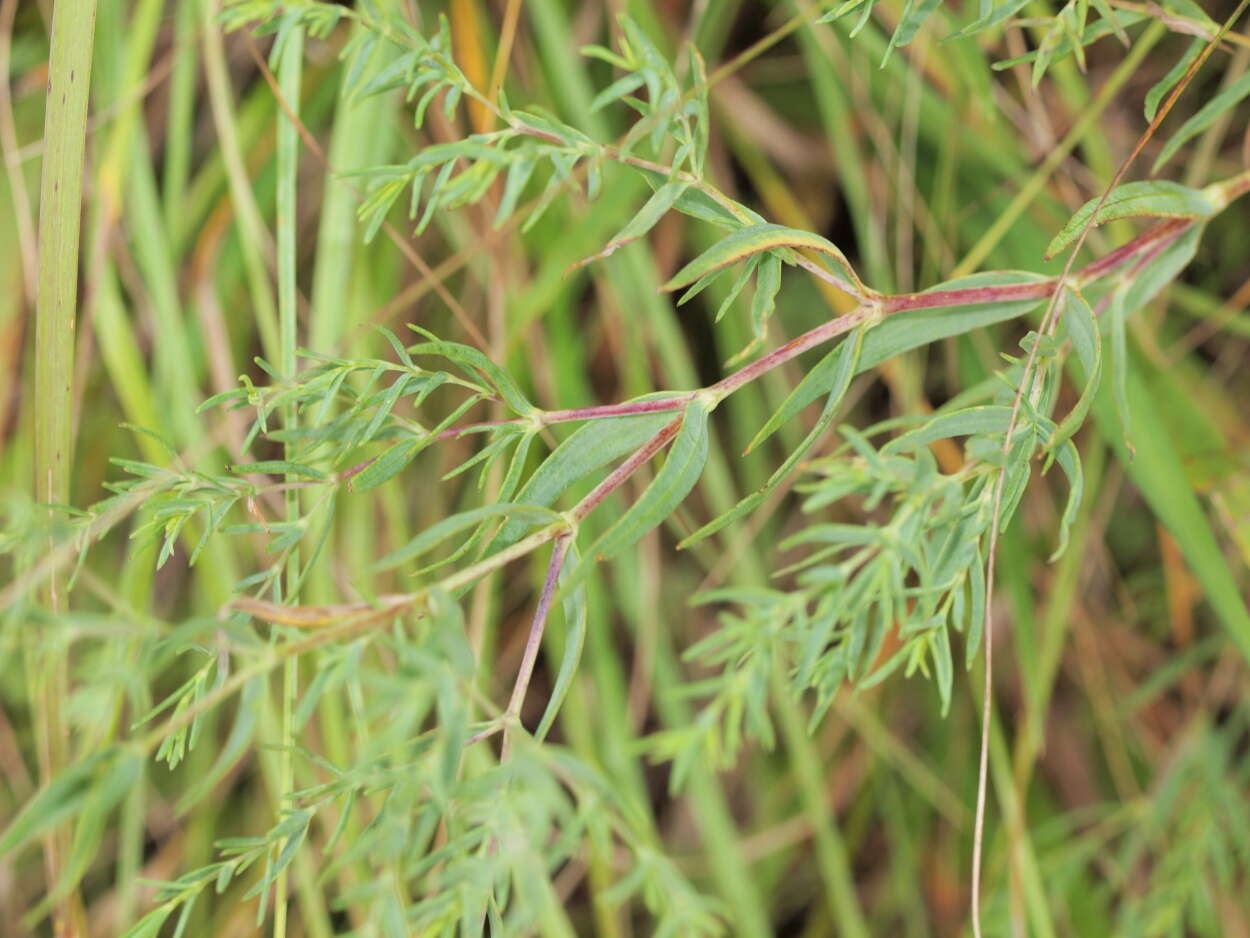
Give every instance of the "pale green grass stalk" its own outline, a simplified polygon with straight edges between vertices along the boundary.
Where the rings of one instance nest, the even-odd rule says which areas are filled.
[[[293,379],[297,369],[298,323],[298,301],[296,275],[298,210],[297,191],[299,172],[299,139],[297,129],[289,119],[278,123],[276,227],[278,306],[280,354],[279,373]],[[293,712],[298,691],[298,662],[292,658],[284,664],[282,690],[282,746],[278,798],[279,813],[294,786],[294,753]],[[282,95],[294,114],[299,115],[304,48],[302,30],[296,30],[289,37],[281,52],[277,73]],[[277,938],[285,938],[287,933],[288,875],[284,869],[279,875],[275,887],[273,935]],[[289,603],[299,603],[300,553],[294,550],[287,561],[286,584],[282,598]],[[286,494],[287,520],[296,521],[300,516],[299,494],[292,490]],[[299,425],[295,405],[289,405],[283,415],[284,426],[293,430]],[[287,459],[293,455],[289,446]]]
[[[39,275],[36,301],[34,403],[34,498],[52,506],[70,504],[73,454],[73,382],[79,258],[80,211],[96,8],[92,0],[71,7],[59,3],[53,12],[39,218]],[[39,772],[44,782],[58,775],[69,759],[71,748],[64,706],[69,687],[68,665],[63,653],[37,653],[32,642],[29,663],[32,667],[31,700],[35,702]],[[56,830],[44,842],[44,864],[48,889],[58,883],[68,842],[64,830]],[[55,913],[59,928],[81,930],[84,922],[78,893],[72,890],[60,903]],[[48,581],[44,600],[54,613],[68,609],[59,576]]]

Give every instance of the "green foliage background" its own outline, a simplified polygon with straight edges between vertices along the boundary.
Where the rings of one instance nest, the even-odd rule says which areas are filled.
[[[3,1],[0,355],[4,525],[0,571],[0,935],[963,935],[978,905],[985,934],[1169,936],[1250,934],[1250,707],[1246,706],[1250,535],[1246,217],[1250,31],[1234,4],[886,0],[821,3],[320,2],[105,0],[76,7]],[[972,899],[986,607],[994,641],[981,902]],[[660,432],[668,449],[610,493],[595,486]],[[74,174],[74,139],[87,140],[81,209],[47,189]],[[89,74],[89,118],[47,104]],[[1106,200],[1119,168],[1158,115],[1163,122]],[[1073,249],[1079,289],[1051,288]],[[526,634],[552,609],[538,660]],[[1126,243],[1140,264],[1098,267]]]

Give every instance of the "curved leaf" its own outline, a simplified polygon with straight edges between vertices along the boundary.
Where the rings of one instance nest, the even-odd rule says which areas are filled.
[[[609,256],[626,244],[644,235],[659,222],[662,217],[672,208],[687,188],[687,184],[679,181],[669,181],[655,191],[634,217],[618,232],[611,238],[602,250],[577,262],[573,267],[580,267]]]
[[[1209,217],[1222,207],[1210,193],[1165,180],[1130,182],[1114,189],[1100,205],[1100,198],[1092,199],[1079,209],[1046,248],[1046,257],[1050,259],[1075,241],[1087,225],[1094,227],[1116,219],[1136,217],[1179,218],[1195,219]]]
[[[685,266],[661,288],[666,291],[671,291],[695,282],[709,273],[757,254],[782,249],[803,249],[815,251],[831,259],[850,293],[864,295],[864,286],[843,254],[833,243],[816,234],[773,224],[760,224],[745,227],[725,237]]]
[[[1011,407],[1001,405],[985,405],[971,407],[934,417],[921,426],[892,440],[880,449],[882,454],[919,449],[939,440],[961,436],[984,435],[1000,435],[1005,433],[1010,421]]]
[[[1083,296],[1076,290],[1066,290],[1063,298],[1064,306],[1063,322],[1085,373],[1085,383],[1077,403],[1056,429],[1048,444],[1048,448],[1054,448],[1070,438],[1082,424],[1089,410],[1101,379],[1102,361],[1102,346],[1098,325],[1091,308]]]

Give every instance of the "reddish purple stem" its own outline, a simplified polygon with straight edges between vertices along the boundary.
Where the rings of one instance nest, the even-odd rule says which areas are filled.
[[[680,416],[667,424],[650,440],[623,462],[571,510],[570,514],[576,522],[584,518],[635,471],[657,453],[676,435],[682,424],[684,418]]]
[[[546,577],[533,619],[512,694],[505,714],[506,718],[519,718],[545,631],[545,627],[572,535],[556,538]],[[506,761],[511,747],[511,734],[506,726],[504,740],[501,752],[501,761]]]
[[[542,423],[547,424],[619,416],[630,416],[661,412],[669,412],[683,409],[694,396],[694,391],[676,396],[644,401],[636,401],[581,408],[542,412]],[[437,438],[441,439],[452,438],[468,433],[491,429],[520,422],[523,418],[512,418],[502,420],[477,423],[442,431]]]

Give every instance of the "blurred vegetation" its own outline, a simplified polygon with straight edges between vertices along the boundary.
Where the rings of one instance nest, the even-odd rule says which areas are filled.
[[[1011,935],[1250,936],[1250,615],[1249,214],[1233,197],[1250,186],[1250,22],[1235,2],[851,0],[847,2],[468,0],[341,3],[190,0],[0,1],[0,151],[0,511],[0,935],[967,935]],[[974,901],[985,621],[993,639],[984,858]],[[933,287],[1025,290],[913,312]],[[608,470],[669,427],[669,458],[641,459],[618,487]],[[770,360],[792,340],[844,320],[841,344]],[[1134,263],[1069,289],[1053,277],[1092,270],[1126,244]]]

